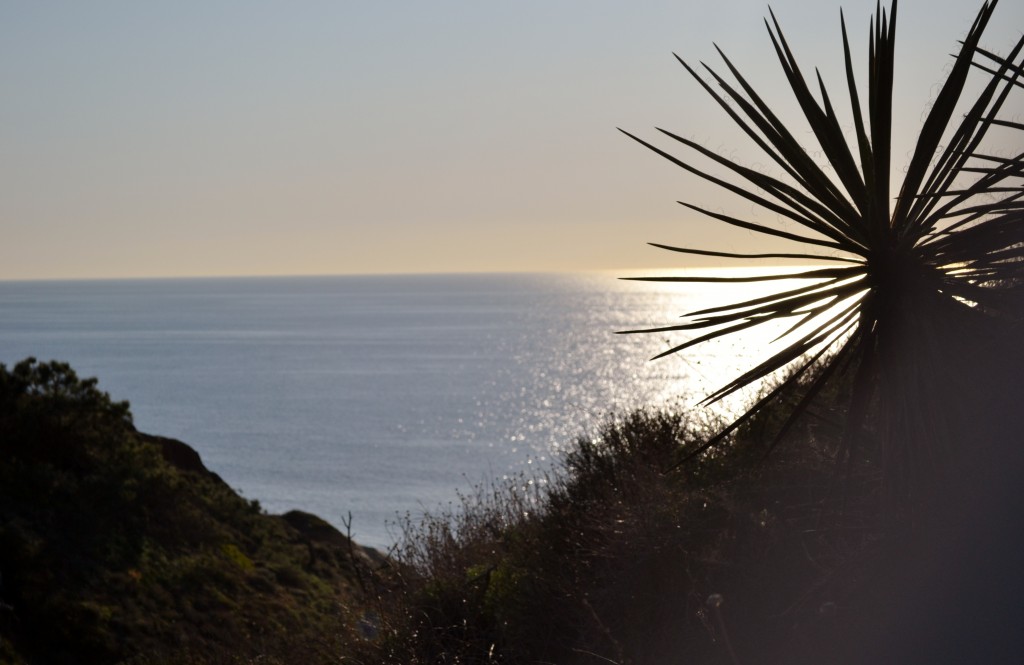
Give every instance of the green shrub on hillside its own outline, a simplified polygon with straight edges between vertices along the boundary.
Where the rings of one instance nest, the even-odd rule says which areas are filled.
[[[115,402],[97,388],[95,379],[80,380],[67,364],[26,359],[9,369],[0,364],[0,629],[0,661],[19,663],[113,663],[142,656],[156,662],[221,662],[273,656],[284,662],[332,662],[350,622],[347,608],[358,598],[356,562],[344,536],[311,516],[289,515],[282,518],[263,514],[257,503],[243,499],[203,466],[197,454],[182,443],[135,432],[127,402]]]

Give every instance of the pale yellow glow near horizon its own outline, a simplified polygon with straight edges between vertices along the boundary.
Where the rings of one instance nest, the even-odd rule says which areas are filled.
[[[460,0],[423,4],[285,3],[227,0],[222,3],[7,3],[0,7],[0,85],[6,93],[0,111],[0,280],[204,276],[630,270],[653,270],[689,265],[733,265],[730,261],[672,254],[646,246],[647,241],[729,251],[793,251],[793,246],[701,218],[674,203],[679,199],[774,225],[775,216],[737,201],[646,151],[615,130],[617,126],[657,141],[654,126],[666,127],[755,168],[773,169],[670,55],[722,68],[711,42],[719,44],[785,119],[795,111],[761,19],[767,10],[762,0],[731,0],[716,3],[652,2],[637,8],[612,1],[486,5]],[[900,4],[893,172],[897,183],[924,112],[980,2],[905,0]],[[845,106],[838,9],[843,6],[859,69],[874,1],[771,3],[808,76],[817,64],[840,108]],[[1005,49],[1024,25],[1024,3],[1002,0],[985,43],[995,50]],[[811,140],[801,121],[795,127],[799,140]]]

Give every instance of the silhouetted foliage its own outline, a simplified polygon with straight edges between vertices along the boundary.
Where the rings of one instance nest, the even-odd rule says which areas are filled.
[[[833,262],[840,266],[756,277],[655,277],[638,279],[689,282],[734,282],[798,278],[808,284],[766,296],[692,312],[684,324],[634,332],[707,331],[661,354],[667,355],[768,321],[791,321],[790,344],[706,398],[711,403],[784,367],[793,367],[790,377],[705,445],[712,447],[759,410],[779,400],[810,370],[820,365],[814,381],[781,427],[780,438],[830,381],[853,382],[843,455],[867,454],[881,460],[885,489],[895,504],[949,474],[974,404],[959,398],[967,391],[983,391],[990,400],[1018,384],[992,380],[994,369],[1007,359],[1020,365],[1018,354],[1002,360],[987,347],[996,334],[1004,344],[1020,331],[1024,269],[1024,154],[999,155],[1007,140],[1019,150],[1022,124],[1004,116],[1024,83],[1023,36],[1006,56],[988,52],[978,45],[997,3],[985,1],[925,119],[895,202],[890,191],[895,39],[897,2],[890,13],[879,8],[870,28],[866,105],[858,88],[844,20],[841,33],[853,130],[852,146],[820,76],[818,98],[804,77],[774,15],[766,25],[788,81],[827,165],[819,165],[800,142],[793,122],[780,120],[720,50],[734,84],[704,64],[708,78],[680,59],[684,67],[782,172],[776,177],[745,166],[674,133],[658,130],[694,152],[693,157],[679,158],[643,139],[628,135],[685,170],[774,214],[778,224],[749,221],[686,203],[682,204],[719,222],[811,247],[802,253],[744,254],[657,245],[676,252],[734,258],[778,258]],[[973,71],[981,79],[976,98],[963,96]],[[711,174],[715,166],[731,174],[723,179]],[[783,228],[787,224],[803,228],[799,233]]]

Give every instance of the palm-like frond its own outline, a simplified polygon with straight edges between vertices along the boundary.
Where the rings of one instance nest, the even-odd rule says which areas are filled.
[[[623,133],[685,170],[799,226],[803,231],[786,230],[679,202],[687,208],[725,224],[816,248],[812,251],[766,254],[746,254],[656,245],[675,252],[731,258],[785,258],[837,262],[842,266],[758,278],[809,280],[809,284],[767,296],[690,313],[683,324],[628,332],[707,331],[670,349],[658,357],[770,321],[792,320],[795,341],[710,395],[706,401],[718,400],[785,367],[794,367],[787,380],[708,444],[715,443],[825,362],[784,428],[788,427],[820,390],[839,374],[854,371],[853,400],[848,409],[849,433],[859,432],[872,404],[881,404],[879,428],[892,440],[931,417],[910,404],[927,401],[930,366],[948,361],[949,325],[959,317],[1019,317],[1019,286],[1024,278],[1024,153],[1011,157],[983,153],[983,141],[994,127],[1018,133],[1024,126],[999,115],[1013,94],[1024,86],[1023,36],[1006,56],[983,50],[978,44],[998,1],[984,2],[922,127],[898,196],[893,200],[890,190],[891,141],[897,0],[888,12],[879,6],[870,28],[866,109],[857,86],[845,20],[840,16],[847,93],[853,120],[853,144],[849,143],[821,77],[808,84],[773,13],[766,25],[777,56],[804,117],[834,175],[821,168],[722,51],[718,51],[733,82],[702,62],[702,73],[677,57],[684,68],[785,175],[777,178],[746,167],[670,131],[658,131],[690,152],[680,157],[630,133]],[[963,110],[965,86],[973,74],[984,78],[979,94]],[[690,282],[747,280],[752,278],[648,277],[635,279]],[[730,174],[721,178],[699,165],[702,161]],[[846,448],[856,444],[851,433]]]

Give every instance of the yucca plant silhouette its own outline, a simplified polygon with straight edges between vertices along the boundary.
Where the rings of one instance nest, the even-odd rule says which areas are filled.
[[[776,177],[752,169],[667,130],[657,130],[691,151],[680,158],[630,133],[624,133],[681,168],[807,230],[794,232],[680,202],[683,206],[728,225],[802,244],[810,249],[795,253],[745,254],[653,244],[673,252],[731,258],[777,258],[832,262],[832,267],[749,277],[645,277],[629,279],[688,282],[737,282],[799,278],[804,286],[686,314],[684,323],[634,332],[701,331],[698,335],[656,356],[661,357],[770,321],[789,320],[792,343],[706,397],[712,403],[785,367],[793,368],[788,377],[705,445],[711,448],[774,400],[789,400],[792,407],[770,450],[830,382],[843,379],[851,386],[841,453],[849,457],[865,439],[875,441],[889,491],[907,494],[921,478],[941,468],[953,442],[948,400],[950,385],[987,344],[978,331],[1019,320],[1024,259],[1024,153],[986,154],[1021,148],[1024,125],[1001,115],[1024,82],[1021,39],[1007,55],[997,55],[978,46],[998,0],[983,3],[923,124],[897,197],[890,193],[895,40],[897,1],[887,13],[879,4],[870,27],[866,110],[857,86],[845,21],[840,13],[847,90],[854,128],[849,143],[821,76],[817,75],[818,99],[801,72],[773,12],[765,23],[790,87],[832,173],[819,165],[716,45],[734,83],[704,64],[705,76],[676,56],[686,70],[783,173]],[[733,174],[722,179],[696,164],[702,160]],[[968,79],[983,79],[976,97],[964,98]],[[1000,149],[992,151],[990,134],[1000,133]]]

